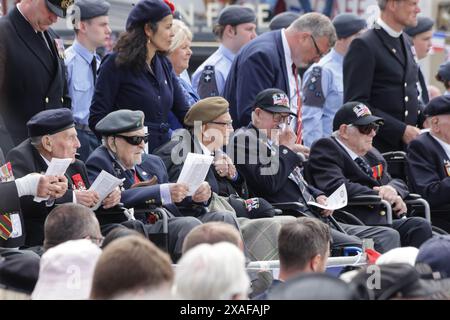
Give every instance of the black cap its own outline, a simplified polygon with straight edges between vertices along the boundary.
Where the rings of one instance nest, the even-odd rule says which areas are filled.
[[[91,19],[100,16],[104,16],[108,15],[108,10],[109,12],[110,5],[107,1],[101,0],[75,0],[75,5],[79,7],[80,11],[80,19],[81,21]]]
[[[226,25],[233,25],[233,26],[245,23],[256,22],[256,16],[253,10],[247,7],[239,5],[230,5],[221,10],[219,14],[218,20],[217,24],[225,26]]]
[[[450,61],[447,62],[442,64],[441,64],[438,71],[437,75],[441,80],[439,81],[450,81]]]
[[[335,28],[338,39],[341,39],[349,37],[353,35],[366,28],[367,24],[366,20],[359,17],[354,14],[348,13],[341,13],[334,18],[332,22]]]
[[[288,113],[295,116],[297,115],[290,110],[289,99],[285,92],[279,89],[275,88],[270,88],[264,90],[257,94],[255,101],[253,105],[255,110],[256,106],[257,107],[266,111],[274,113]]]
[[[144,127],[144,113],[138,110],[134,111],[125,109],[121,109],[110,113],[97,123],[95,127],[96,131],[104,136],[108,136],[132,131],[138,130]]]
[[[409,36],[413,37],[421,33],[426,32],[432,30],[435,21],[430,18],[426,17],[418,17],[417,20],[417,25],[413,27],[408,27],[404,29],[404,32],[408,34]]]
[[[442,95],[435,98],[430,101],[427,105],[424,110],[424,115],[427,117],[445,114],[450,114],[450,96],[446,95]]]
[[[65,18],[67,13],[67,9],[72,5],[74,4],[74,0],[46,0],[47,8],[56,15],[61,18]]]
[[[293,21],[300,17],[300,14],[291,11],[287,11],[278,14],[272,18],[269,24],[270,31],[271,30],[277,30],[289,27]]]
[[[31,294],[35,286],[38,279],[40,259],[38,255],[33,253],[17,253],[0,258],[0,284],[11,290],[22,292],[27,294]]]
[[[373,116],[370,110],[367,106],[362,103],[358,102],[346,102],[337,112],[333,120],[333,131],[337,131],[342,124],[365,125],[372,123],[376,123],[381,125],[385,122],[381,117]]]
[[[171,14],[173,14],[171,7],[165,2],[161,0],[141,0],[135,5],[129,14],[126,23],[126,30],[129,30],[138,25],[147,23],[149,22],[156,23]]]
[[[40,112],[32,117],[27,123],[29,137],[35,137],[54,134],[63,131],[72,127],[74,127],[74,121],[72,113],[70,109],[64,108],[59,108],[57,109],[51,109]]]

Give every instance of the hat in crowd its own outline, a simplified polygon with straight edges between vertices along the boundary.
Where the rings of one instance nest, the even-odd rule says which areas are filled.
[[[270,22],[269,25],[270,30],[277,30],[289,27],[293,21],[300,17],[300,14],[295,12],[290,11],[286,11],[278,14],[273,17]]]
[[[5,256],[0,259],[0,285],[7,289],[28,294],[31,294],[38,279],[39,271],[40,257],[32,252],[20,252],[6,256]]]
[[[243,199],[239,197],[229,196],[229,202],[235,211],[237,216],[238,217],[242,217],[252,219],[266,218],[270,218],[274,216],[276,212],[275,208],[266,200],[262,198],[255,198]]]
[[[450,114],[450,96],[446,95],[442,95],[435,98],[430,101],[427,105],[424,110],[424,115],[428,117],[433,116],[445,114]]]
[[[376,260],[376,264],[379,265],[395,263],[406,263],[412,266],[416,266],[415,265],[416,258],[419,251],[416,247],[401,247],[397,248],[394,248],[383,254]]]
[[[439,235],[431,238],[421,245],[416,260],[416,264],[423,263],[428,264],[431,268],[433,272],[439,272],[442,278],[450,278],[450,235]]]
[[[210,97],[200,100],[192,106],[186,114],[184,119],[184,123],[186,126],[193,127],[195,121],[200,121],[203,123],[207,123],[212,121],[223,114],[229,111],[229,104],[227,100],[219,96]]]
[[[441,64],[438,71],[437,75],[441,80],[439,81],[450,81],[450,61],[447,62],[442,64]]]
[[[95,129],[97,132],[104,136],[106,136],[138,130],[144,127],[144,113],[138,109],[134,111],[126,109],[122,109],[110,113],[107,115],[96,124]]]
[[[348,13],[341,13],[336,16],[332,21],[335,28],[338,39],[341,39],[349,37],[353,35],[366,28],[367,28],[367,23],[365,19],[361,18],[354,14]]]
[[[273,288],[268,295],[268,300],[355,300],[359,298],[347,283],[327,273],[304,273],[285,282]]]
[[[77,300],[88,299],[90,294],[93,276],[96,264],[102,252],[100,248],[91,241],[87,239],[67,241],[46,251],[41,258],[39,277],[32,295],[32,300],[51,300],[55,299],[62,300]]]
[[[430,18],[421,16],[417,18],[417,25],[413,27],[408,27],[404,29],[404,32],[408,34],[409,36],[413,37],[421,33],[426,32],[432,30],[434,24],[434,20]]]
[[[333,131],[338,130],[341,125],[344,124],[362,125],[366,125],[372,123],[376,123],[381,125],[385,122],[381,117],[373,116],[370,110],[367,106],[362,103],[358,102],[346,102],[337,112],[333,120]]]
[[[135,5],[129,14],[126,23],[126,30],[129,30],[138,25],[144,24],[149,22],[156,23],[172,13],[173,15],[173,11],[169,4],[162,0],[141,0]]]
[[[296,114],[290,110],[289,99],[285,92],[279,89],[275,88],[270,88],[262,91],[258,93],[253,104],[255,110],[256,107],[272,113],[288,113],[292,115],[296,116]]]
[[[74,127],[74,121],[72,113],[70,109],[66,108],[60,108],[56,109],[51,109],[42,111],[33,116],[27,123],[29,137],[34,137],[54,134],[65,130]]]
[[[75,4],[80,10],[80,20],[84,21],[85,20],[91,19],[100,16],[104,16],[108,15],[108,10],[109,12],[110,5],[107,1],[103,0],[75,0]]]
[[[240,24],[247,23],[256,22],[256,15],[252,9],[244,6],[238,5],[229,5],[222,9],[219,14],[217,23],[222,26],[229,25],[235,26]]]
[[[46,0],[47,8],[56,15],[61,18],[65,18],[67,13],[67,9],[72,5],[74,4],[74,0]]]

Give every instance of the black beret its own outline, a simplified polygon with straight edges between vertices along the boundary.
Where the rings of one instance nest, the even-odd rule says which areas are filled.
[[[65,18],[66,16],[67,11],[68,7],[74,4],[74,0],[46,0],[47,8],[56,15],[61,18]]]
[[[144,127],[144,113],[138,110],[134,111],[126,109],[122,109],[110,113],[97,123],[95,130],[103,136],[107,136],[138,130]]]
[[[27,123],[29,137],[36,137],[45,135],[50,134],[54,134],[65,130],[74,127],[74,121],[72,113],[70,109],[64,108],[60,108],[56,109],[51,109],[40,112],[33,116]]]
[[[437,75],[441,80],[439,81],[450,81],[450,61],[447,62],[440,65]]]
[[[297,115],[290,110],[289,99],[285,92],[279,89],[275,88],[270,88],[262,91],[258,93],[253,104],[255,110],[256,106],[257,107],[272,113],[288,113],[295,116]]]
[[[289,27],[293,21],[300,17],[300,14],[291,11],[287,11],[276,15],[272,19],[269,24],[270,31],[271,30],[277,30]]]
[[[231,25],[233,26],[245,23],[256,22],[256,16],[253,10],[247,7],[239,5],[230,5],[221,10],[219,14],[218,20],[218,24],[223,26],[227,25]]]
[[[414,27],[408,27],[404,29],[404,32],[408,34],[409,36],[413,37],[421,33],[429,31],[433,28],[434,22],[435,21],[430,18],[426,17],[418,17],[417,21],[417,25]]]
[[[371,123],[376,123],[381,125],[385,122],[381,117],[373,116],[370,110],[367,106],[362,103],[358,102],[347,102],[337,111],[334,117],[333,122],[333,129],[334,131],[338,130],[341,125],[344,124],[351,125],[349,124],[358,125],[367,125]]]
[[[110,5],[107,1],[103,0],[75,0],[75,5],[79,7],[80,11],[80,19],[81,21],[91,19],[100,16],[104,16],[108,15],[108,10],[109,12]]]
[[[168,4],[161,0],[141,0],[135,5],[129,14],[126,23],[126,30],[129,30],[138,25],[150,22],[156,23],[172,13],[172,11]]]
[[[0,265],[0,284],[6,287],[7,289],[22,292],[28,294],[32,293],[38,279],[39,271],[40,259],[38,255],[33,253],[18,253],[16,254],[12,254],[1,258]]]
[[[428,117],[433,116],[445,114],[450,114],[450,96],[446,95],[442,95],[435,98],[430,101],[427,105],[424,110],[424,115]]]
[[[338,15],[334,18],[332,22],[335,28],[338,39],[346,38],[351,36],[366,28],[367,24],[366,20],[359,17],[354,14],[347,13],[343,13]]]

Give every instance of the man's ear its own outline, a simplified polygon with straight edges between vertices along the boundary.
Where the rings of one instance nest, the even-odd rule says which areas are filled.
[[[311,260],[310,263],[310,267],[313,272],[319,272],[319,268],[321,263],[322,257],[320,254],[316,254]]]
[[[348,132],[347,134],[348,129],[348,125],[343,124],[341,125],[340,126],[338,130],[339,132],[339,136],[345,139],[349,138],[348,137]]]
[[[52,152],[52,143],[51,139],[49,135],[42,136],[41,143],[44,149],[48,152]]]
[[[114,137],[112,136],[110,136],[106,138],[106,143],[109,148],[112,152],[116,153],[117,150]]]

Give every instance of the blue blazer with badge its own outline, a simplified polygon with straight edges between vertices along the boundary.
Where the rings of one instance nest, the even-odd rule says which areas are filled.
[[[289,95],[289,81],[286,68],[285,55],[283,47],[281,30],[264,33],[250,42],[242,48],[234,60],[224,88],[223,96],[230,103],[230,114],[233,120],[234,129],[246,126],[251,122],[251,114],[254,100],[257,94],[261,91],[268,88],[279,88]]]
[[[424,133],[410,143],[408,150],[408,172],[409,182],[413,191],[418,193],[428,201],[431,207],[437,207],[450,204],[450,160],[443,148],[436,139],[435,139],[428,133]]]

